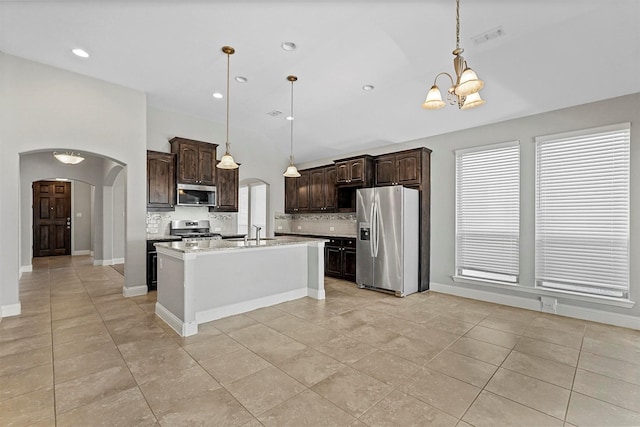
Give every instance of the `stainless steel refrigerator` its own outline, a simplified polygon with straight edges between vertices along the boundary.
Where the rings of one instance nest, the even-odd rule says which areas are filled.
[[[419,246],[419,191],[398,186],[382,187],[358,189],[356,200],[357,224],[356,263],[356,281],[359,287],[395,293],[396,296],[402,297],[418,291]]]

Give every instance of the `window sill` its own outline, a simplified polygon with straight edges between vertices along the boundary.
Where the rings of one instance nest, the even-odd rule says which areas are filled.
[[[635,306],[635,302],[628,299],[621,299],[602,296],[592,296],[569,291],[553,290],[543,289],[523,286],[519,284],[486,280],[471,278],[460,276],[451,276],[452,280],[459,283],[484,286],[496,289],[503,289],[543,296],[561,297],[570,300],[580,301],[626,308],[631,308]]]

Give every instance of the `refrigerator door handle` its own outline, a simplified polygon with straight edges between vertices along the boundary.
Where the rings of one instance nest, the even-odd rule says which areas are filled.
[[[375,235],[375,216],[374,218],[375,210],[375,202],[372,202],[370,208],[370,231],[371,233],[369,241],[370,251],[371,257],[375,257],[374,245]]]
[[[375,206],[375,214],[374,212],[375,218],[374,222],[375,224],[375,257],[377,257],[379,251],[380,229],[381,215],[379,205],[379,197],[377,193],[376,195]]]

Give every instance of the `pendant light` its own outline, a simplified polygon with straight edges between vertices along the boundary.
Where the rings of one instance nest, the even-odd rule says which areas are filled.
[[[216,166],[221,169],[235,169],[239,167],[235,161],[230,153],[229,132],[229,92],[230,84],[229,86],[230,78],[230,55],[235,54],[235,48],[228,46],[222,47],[222,52],[227,55],[227,85],[226,108],[226,136],[225,153],[218,164]]]
[[[69,152],[62,153],[54,152],[53,154],[56,159],[62,163],[67,164],[73,165],[78,164],[85,160],[81,155],[77,153]]]
[[[287,80],[291,82],[291,103],[290,116],[286,118],[290,121],[290,163],[287,169],[283,174],[283,176],[293,178],[301,176],[296,167],[294,163],[293,156],[293,123],[294,119],[293,106],[293,85],[296,80],[297,82],[297,77],[292,75],[287,76]]]
[[[466,60],[461,55],[464,51],[459,45],[460,22],[459,11],[459,0],[456,0],[456,49],[452,52],[454,56],[454,69],[456,77],[455,83],[451,74],[444,72],[439,73],[434,80],[434,83],[428,92],[422,107],[431,110],[443,108],[446,104],[436,83],[439,76],[444,75],[449,77],[451,85],[448,90],[447,99],[451,105],[457,104],[459,109],[463,110],[483,105],[486,101],[481,99],[479,92],[484,86],[484,82],[478,78],[476,74],[472,69],[468,67]]]

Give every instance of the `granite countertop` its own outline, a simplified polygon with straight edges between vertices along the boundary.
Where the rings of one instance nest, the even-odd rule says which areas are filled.
[[[355,234],[342,233],[330,232],[321,232],[323,233],[315,232],[276,232],[275,235],[300,236],[310,236],[322,238],[323,237],[349,238],[355,238],[358,236]]]
[[[324,239],[305,237],[282,236],[273,238],[262,238],[259,245],[253,240],[249,239],[247,243],[242,239],[234,239],[206,240],[194,242],[171,242],[157,243],[155,246],[159,248],[163,248],[183,253],[192,253],[231,250],[254,248],[266,248],[278,246],[293,245],[298,245],[308,243],[313,243],[324,242]]]

